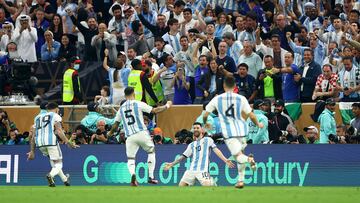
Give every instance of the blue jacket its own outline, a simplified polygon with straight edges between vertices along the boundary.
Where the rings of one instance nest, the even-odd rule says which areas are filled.
[[[247,121],[249,127],[249,131],[247,139],[251,139],[253,144],[261,144],[269,141],[268,126],[268,118],[265,116],[263,111],[259,110],[254,110],[254,114],[255,114],[257,118],[259,123],[263,123],[264,127],[262,128],[257,127],[251,120],[249,117]]]
[[[111,119],[105,117],[101,114],[97,112],[89,112],[88,115],[87,115],[81,120],[81,124],[83,125],[88,129],[94,133],[96,132],[97,128],[96,126],[98,121],[100,120],[104,120],[107,126],[108,125],[113,125],[115,121],[115,118]]]
[[[304,97],[308,97],[308,98],[312,97],[313,92],[315,88],[315,83],[316,85],[317,78],[322,72],[320,65],[317,62],[313,61],[309,64],[309,67],[304,78],[303,76],[299,82],[300,87],[302,85],[303,85],[303,89],[301,92],[301,96]],[[303,74],[304,68],[304,66],[302,66],[301,68],[300,66],[301,74]]]
[[[336,122],[334,116],[335,112],[331,112],[331,111],[325,108],[325,109],[320,115],[318,119],[318,121],[320,124],[320,143],[323,144],[328,144],[329,140],[328,137],[331,133],[332,134],[336,135]]]

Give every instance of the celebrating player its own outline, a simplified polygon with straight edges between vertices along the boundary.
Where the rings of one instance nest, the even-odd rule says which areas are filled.
[[[246,120],[248,116],[254,124],[260,128],[263,128],[263,124],[259,123],[248,102],[245,97],[234,93],[233,92],[235,85],[235,79],[232,77],[227,77],[224,81],[224,87],[225,93],[224,93],[213,98],[206,107],[206,111],[203,117],[203,122],[206,123],[208,115],[212,112],[216,110],[218,112],[223,136],[226,144],[231,154],[237,162],[238,171],[239,175],[237,184],[234,186],[237,188],[244,188],[245,166],[246,162],[250,163],[252,169],[255,170],[256,168],[256,164],[253,155],[246,156],[243,152],[246,146],[246,140],[245,136],[247,133],[247,127]]]
[[[234,164],[224,156],[220,150],[216,146],[212,138],[208,137],[204,137],[204,134],[201,123],[195,122],[193,125],[193,135],[196,140],[190,143],[185,151],[182,156],[177,159],[171,163],[166,163],[165,170],[168,170],[175,165],[189,157],[192,156],[192,161],[189,169],[185,171],[185,172],[178,186],[188,186],[194,185],[196,180],[198,180],[202,186],[215,186],[215,184],[210,176],[208,171],[209,163],[210,149],[212,149],[218,157],[226,163],[230,168],[234,168]]]
[[[136,180],[135,169],[135,160],[136,154],[139,148],[140,147],[148,153],[148,161],[149,176],[148,183],[157,185],[158,181],[154,179],[155,160],[155,151],[154,144],[144,123],[143,112],[150,113],[158,113],[163,111],[171,107],[172,103],[171,101],[167,101],[166,105],[155,108],[152,107],[143,102],[135,100],[135,93],[133,87],[127,87],[124,91],[126,100],[120,107],[120,108],[116,115],[115,123],[112,127],[112,129],[108,132],[108,136],[111,136],[118,127],[121,120],[122,121],[124,128],[126,138],[126,152],[128,159],[128,168],[131,175],[131,186],[137,186],[138,184]]]
[[[62,158],[62,154],[56,135],[58,135],[62,141],[68,144],[70,148],[75,148],[79,147],[79,146],[68,140],[63,131],[61,124],[62,118],[58,115],[59,109],[57,103],[48,103],[46,107],[48,112],[46,113],[40,114],[35,117],[34,122],[35,124],[33,129],[35,136],[32,136],[31,141],[31,149],[28,154],[28,160],[33,160],[35,157],[34,151],[36,146],[42,152],[44,156],[48,156],[50,159],[50,163],[52,168],[49,174],[46,175],[46,178],[50,187],[55,187],[54,176],[59,175],[63,182],[65,186],[70,186],[69,174],[65,175],[62,170],[63,165]]]

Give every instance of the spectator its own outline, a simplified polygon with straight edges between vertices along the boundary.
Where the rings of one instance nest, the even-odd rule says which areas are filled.
[[[115,65],[112,69],[108,65],[108,56],[109,52],[106,48],[104,52],[105,55],[103,63],[103,67],[108,73],[108,75],[110,83],[110,98],[109,102],[112,104],[119,104],[124,98],[125,100],[124,91],[125,89],[128,85],[128,78],[131,70],[130,67],[125,67],[125,62],[122,58],[122,56],[126,54],[123,52],[119,52],[119,53],[116,60]]]
[[[332,19],[332,24],[335,30],[336,31],[332,31],[324,33],[324,27],[321,27],[318,33],[319,39],[323,42],[327,44],[329,44],[329,42],[335,42],[338,44],[342,43],[341,42],[341,38],[344,33],[341,29],[342,29],[342,23],[340,18],[336,16],[336,17]]]
[[[218,66],[222,65],[227,72],[231,74],[236,73],[237,71],[236,65],[234,59],[227,55],[228,45],[226,44],[227,43],[223,41],[219,43],[219,54],[216,58],[216,62]]]
[[[223,85],[224,76],[223,75],[219,69],[219,67],[215,59],[210,60],[210,71],[209,71],[202,76],[201,77],[197,84],[197,87],[203,91],[204,95],[204,101],[209,101],[215,96],[224,92]]]
[[[304,62],[305,62],[304,66],[300,67],[300,69],[301,73],[298,73],[294,75],[294,79],[300,86],[300,98],[301,102],[311,102],[312,100],[312,94],[314,91],[317,77],[321,74],[321,69],[319,64],[313,60],[313,51],[310,49],[305,49],[304,52]]]
[[[16,136],[18,136],[17,131],[17,129],[10,129],[9,134],[9,135],[5,144],[8,145],[18,145],[20,141],[18,137]]]
[[[332,66],[328,64],[324,64],[322,70],[322,74],[318,76],[312,98],[314,101],[318,99],[323,100],[325,100],[329,98],[336,98],[338,95],[337,87],[337,83],[339,79],[337,74],[332,72]]]
[[[77,57],[72,57],[70,60],[70,66],[65,72],[63,76],[63,83],[62,96],[63,104],[66,105],[70,105],[79,104],[82,100],[80,81],[78,73],[78,71],[80,67],[81,60]]]
[[[109,21],[108,25],[108,29],[111,34],[115,35],[116,39],[116,47],[117,51],[124,51],[124,40],[126,40],[125,29],[125,21],[122,16],[122,9],[120,5],[119,4],[115,4],[115,5],[111,7],[111,9],[113,13],[113,18]]]
[[[198,83],[203,76],[204,75],[209,72],[208,62],[208,58],[204,55],[199,56],[199,60],[196,59],[196,54],[194,54],[193,57],[193,62],[194,60],[196,65],[198,62],[198,65],[196,66],[195,79],[195,84],[199,84]],[[194,104],[201,104],[203,103],[204,95],[204,91],[201,89],[197,87],[195,89],[195,99]],[[201,87],[204,87],[204,83],[203,86]]]
[[[200,53],[205,53],[207,50],[213,54],[213,56],[214,58],[216,54],[215,55],[212,53],[219,53],[219,45],[221,41],[221,38],[215,37],[215,26],[214,22],[211,21],[206,24],[206,30],[205,28],[206,38],[205,36],[203,40],[204,40],[199,50]],[[195,30],[198,32],[200,31]],[[199,37],[201,36],[199,35],[198,35]],[[215,47],[215,51],[214,49]],[[190,33],[190,30],[189,31]],[[196,34],[195,35],[196,37]]]
[[[53,39],[53,34],[52,32],[48,30],[49,31],[45,31],[44,35],[45,39],[45,43],[42,45],[41,50],[41,57],[42,61],[53,61],[57,59],[61,45],[61,44]]]
[[[215,37],[222,38],[224,34],[224,33],[228,32],[232,32],[232,28],[231,25],[227,24],[229,23],[229,18],[225,13],[221,13],[217,15],[218,21],[215,27]]]
[[[36,10],[39,9],[43,10],[44,12],[44,16],[47,20],[51,20],[53,18],[55,11],[51,4],[50,3],[45,1],[46,0],[36,0],[37,3],[31,7],[30,11],[30,15],[32,19],[36,19],[37,18],[36,14]]]
[[[133,31],[131,35],[129,36],[127,41],[128,41],[129,46],[127,51],[129,52],[130,49],[133,49],[134,52],[139,54],[140,56],[149,51],[149,48],[146,41],[144,37],[144,27],[142,23],[138,20],[136,20],[131,23],[132,31]],[[128,53],[128,58],[130,57]]]
[[[349,102],[354,101],[354,102],[359,101],[360,95],[359,90],[360,92],[360,67],[357,67],[353,65],[352,57],[344,57],[342,60],[344,67],[339,73],[340,85],[340,97],[341,101],[345,101]]]
[[[255,33],[257,25],[256,23],[257,17],[256,13],[252,12],[248,12],[246,15],[245,20],[245,30],[240,33],[240,37],[237,39],[242,43],[244,43],[246,41],[250,42],[251,45],[255,45],[256,43],[256,33]]]
[[[91,43],[94,36],[98,35],[99,32],[97,28],[98,26],[96,19],[93,17],[89,17],[87,20],[87,27],[86,27],[80,23],[80,21],[75,18],[72,11],[70,9],[67,14],[70,16],[72,21],[74,25],[76,25],[79,30],[84,37],[85,43],[85,55],[84,60],[87,61],[93,61],[97,60],[97,53],[95,47],[92,46]]]
[[[105,56],[104,54],[104,50],[107,49],[109,53],[108,54],[108,58],[111,62],[112,63],[116,61],[117,52],[116,47],[116,36],[107,32],[107,27],[105,23],[100,23],[98,27],[99,32],[95,37],[94,35],[91,41],[91,45],[96,48],[97,60],[98,61],[103,61]]]
[[[8,43],[12,41],[13,32],[14,28],[13,24],[10,22],[6,21],[3,25],[3,27],[1,31],[0,32],[0,51],[6,51],[6,47]]]
[[[100,91],[100,95],[96,95],[94,99],[94,102],[99,104],[101,107],[101,105],[105,105],[110,104],[110,97],[109,99],[110,94],[110,90],[109,86],[103,86]]]
[[[104,120],[98,120],[96,124],[96,133],[91,136],[91,139],[89,144],[106,144],[108,142],[107,133],[106,129],[105,128],[106,124]]]
[[[59,61],[69,61],[69,59],[76,56],[76,50],[75,46],[71,43],[70,42],[69,35],[67,34],[63,34],[61,38],[61,46],[60,48],[58,57]]]
[[[253,107],[254,111],[254,113],[258,121],[258,122],[263,124],[263,128],[258,127],[252,122],[250,118],[247,119],[247,124],[249,128],[249,131],[247,141],[252,140],[252,144],[265,144],[269,142],[268,125],[268,118],[264,115],[265,113],[262,108],[264,104],[263,100],[255,100]]]
[[[228,50],[229,56],[233,58],[237,67],[238,67],[240,63],[240,59],[241,51],[243,48],[242,44],[238,41],[235,41],[235,37],[234,37],[233,33],[229,32],[225,32],[223,36],[223,40],[227,43],[228,47]]]
[[[240,40],[241,31],[242,33],[245,29],[245,21],[243,16],[237,16],[235,20],[235,27],[237,27],[233,29],[233,31],[234,37],[236,41],[240,41]]]
[[[139,59],[134,59],[131,64],[132,68],[128,78],[128,85],[129,87],[133,87],[135,91],[135,99],[139,101],[146,101],[146,96],[145,98],[146,93],[146,91],[155,102],[156,103],[158,103],[158,99],[155,94],[152,88],[152,86],[148,79],[147,75],[142,70],[142,63]]]
[[[180,62],[179,61],[176,65],[177,70],[171,84],[174,88],[174,95],[173,104],[179,104],[179,105],[183,104],[184,105],[193,103],[191,101],[191,99],[189,93],[190,85],[190,81],[189,77],[186,77],[185,74],[185,67],[184,63]]]
[[[181,35],[179,31],[179,23],[177,19],[172,18],[168,20],[167,24],[170,29],[170,31],[164,34],[162,37],[166,43],[173,47],[175,53],[177,53],[181,50],[180,39]]]
[[[152,135],[154,143],[158,145],[159,144],[173,144],[173,142],[171,138],[165,137],[163,134],[163,130],[162,132],[161,128],[157,127],[153,129]]]
[[[336,104],[335,100],[331,98],[330,98],[326,100],[326,105],[324,110],[320,115],[318,119],[318,121],[320,124],[320,143],[323,144],[328,144],[329,142],[329,135],[331,134],[336,135],[336,122],[334,117]]]
[[[243,44],[243,53],[240,57],[239,61],[240,61],[247,64],[249,68],[249,75],[253,76],[255,79],[257,76],[259,71],[262,69],[263,65],[262,61],[259,55],[253,52],[253,48],[250,42],[245,41]]]
[[[260,34],[260,29],[259,27],[256,31],[256,50],[264,55],[268,55],[272,56],[274,66],[278,68],[283,67],[285,64],[285,55],[288,51],[282,48],[280,45],[281,40],[279,35],[277,34],[273,34],[271,37],[271,45],[273,46],[269,47],[266,46],[262,43],[260,43],[259,32]]]
[[[354,118],[350,121],[350,125],[354,128],[358,130],[356,131],[359,132],[360,128],[360,104],[358,101],[357,103],[353,103],[352,106],[352,111]]]
[[[88,133],[86,127],[82,125],[78,125],[76,128],[74,133],[72,133],[71,138],[69,140],[76,143],[77,145],[82,144],[88,144],[89,140],[89,135],[86,133]]]
[[[53,37],[55,41],[61,42],[62,37],[64,33],[62,18],[59,14],[55,14],[53,17],[49,26],[49,30],[53,33],[54,37]]]
[[[305,137],[307,144],[319,144],[319,134],[318,129],[314,126],[310,126],[305,128],[304,129],[305,133]]]
[[[104,121],[105,123],[105,125],[113,125],[115,121],[114,122],[114,118],[112,119],[107,118],[102,115],[99,113],[98,112],[98,104],[94,102],[89,102],[87,106],[88,111],[89,111],[87,115],[81,120],[81,125],[85,126],[90,132],[92,134],[96,133],[98,121]]]
[[[173,60],[173,58],[172,56],[165,53],[162,60],[164,61],[162,69],[159,70],[160,78],[161,83],[163,87],[164,97],[165,95],[165,101],[173,101],[174,99],[174,89],[172,85],[171,85],[173,80],[175,76],[176,70],[176,65]]]
[[[138,16],[141,22],[145,25],[146,29],[144,29],[144,36],[147,42],[149,47],[152,48],[154,45],[154,37],[154,33],[155,32],[151,31],[149,24],[155,25],[157,21],[157,13],[149,8],[149,1],[147,0],[142,0],[141,3],[141,13],[139,9],[136,9]],[[163,36],[164,33],[159,37]]]
[[[282,90],[283,98],[285,102],[297,102],[300,100],[299,89],[299,84],[295,82],[294,77],[294,75],[298,73],[299,74],[301,73],[299,68],[297,66],[293,64],[293,53],[289,52],[285,54],[285,67],[284,67],[280,69],[273,69],[273,73],[278,73],[279,71],[282,75]]]
[[[264,58],[265,69],[259,71],[258,77],[256,82],[257,90],[257,98],[264,99],[270,99],[271,101],[275,101],[275,99],[282,99],[281,76],[279,73],[275,74],[273,72],[274,67],[276,71],[276,69],[273,64],[273,60],[272,56],[268,55],[267,54]]]
[[[2,144],[6,144],[7,139],[8,135],[8,134],[12,129],[16,129],[16,127],[15,123],[11,122],[6,111],[2,109],[0,109],[0,145]]]
[[[36,53],[38,58],[41,58],[41,48],[44,43],[45,43],[45,39],[44,34],[47,29],[48,29],[50,24],[49,23],[44,17],[44,11],[42,8],[38,8],[35,12],[36,12],[36,20],[33,22],[34,24],[35,29],[36,27],[38,39],[36,43]]]
[[[254,100],[256,95],[256,86],[255,82],[256,82],[254,77],[248,74],[249,67],[248,66],[246,63],[242,63],[238,65],[238,70],[237,74],[234,74],[234,77],[236,81],[236,86],[238,90],[238,94],[239,94],[247,98],[247,99],[251,104]]]
[[[165,62],[161,59],[165,59],[164,55],[167,54],[173,56],[175,56],[175,53],[171,45],[165,43],[165,41],[161,37],[155,39],[155,46],[150,52],[151,56],[156,59],[158,65],[160,66],[160,65]]]
[[[274,118],[276,126],[282,131],[286,131],[288,125],[294,125],[292,119],[284,112],[285,110],[285,104],[283,100],[276,100],[274,104],[274,114],[275,112]]]
[[[15,30],[14,31],[13,39],[14,41],[18,46],[18,52],[21,57],[23,61],[31,62],[35,62],[37,61],[35,44],[38,40],[37,33],[36,29],[30,26],[30,17],[26,15],[22,15],[17,18],[17,25]]]

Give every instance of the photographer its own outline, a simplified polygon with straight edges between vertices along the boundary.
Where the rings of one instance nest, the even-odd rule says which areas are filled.
[[[105,128],[106,124],[104,120],[99,120],[96,125],[97,127],[96,134],[93,134],[91,137],[90,144],[107,144],[109,140],[108,141],[107,132]]]
[[[329,144],[346,144],[348,139],[349,142],[350,140],[350,136],[346,136],[347,129],[345,125],[341,124],[336,127],[336,134],[330,134],[329,137]]]
[[[183,129],[179,131],[175,134],[175,144],[190,144],[193,140],[193,134],[192,132],[187,130],[188,129]]]
[[[78,125],[76,128],[74,133],[72,133],[70,140],[70,141],[74,142],[78,145],[81,144],[88,144],[88,142],[90,138],[86,131],[87,131],[85,126],[81,125]]]
[[[262,100],[255,100],[253,107],[254,111],[254,115],[255,114],[258,121],[263,124],[264,128],[260,128],[252,122],[250,118],[248,118],[247,122],[249,129],[248,138],[247,136],[248,141],[252,140],[251,143],[256,144],[262,144],[267,143],[269,142],[268,125],[268,118],[264,115],[266,111],[263,111],[264,101]]]
[[[318,129],[314,126],[311,126],[304,128],[305,133],[306,131],[305,137],[307,144],[319,144],[319,134]]]
[[[16,125],[12,122],[9,120],[7,112],[2,109],[0,109],[0,145],[6,143],[8,135],[9,135],[10,130],[16,129]]]
[[[336,122],[334,117],[336,104],[335,100],[332,98],[330,98],[326,100],[325,107],[324,111],[321,113],[318,119],[318,121],[320,124],[320,143],[324,144],[328,144],[329,142],[329,135],[331,134],[335,135],[336,133]]]
[[[153,140],[156,145],[161,144],[173,144],[173,140],[172,142],[171,138],[165,137],[163,135],[163,130],[162,132],[161,128],[157,127],[155,128],[154,129],[152,133]]]
[[[350,125],[358,130],[360,130],[360,104],[359,102],[357,103],[353,103],[352,106],[352,112],[354,116],[354,118],[350,121]]]
[[[348,138],[347,141],[349,143],[356,144],[360,143],[360,103],[353,103],[352,106],[352,112],[354,116],[354,117],[350,122],[350,127],[347,129],[346,134],[347,134],[346,138]]]

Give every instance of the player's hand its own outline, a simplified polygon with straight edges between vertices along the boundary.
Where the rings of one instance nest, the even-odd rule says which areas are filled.
[[[33,160],[35,157],[35,155],[33,151],[31,151],[27,153],[27,160]]]
[[[228,167],[230,168],[234,168],[235,166],[235,165],[232,161],[227,159],[225,162]]]
[[[164,171],[165,170],[166,171],[170,169],[173,165],[172,163],[165,163]]]
[[[260,128],[264,128],[264,124],[263,123],[259,123],[258,126]]]

